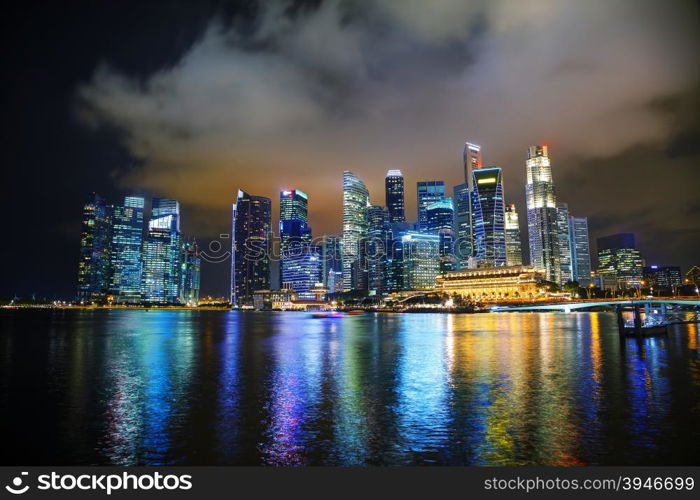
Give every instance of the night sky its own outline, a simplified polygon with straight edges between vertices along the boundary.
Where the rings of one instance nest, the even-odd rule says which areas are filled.
[[[568,202],[571,214],[589,217],[591,239],[615,232],[634,232],[646,263],[687,267],[700,261],[700,2],[626,0],[446,1],[396,0],[301,2],[255,2],[123,1],[23,3],[2,13],[2,145],[2,211],[11,227],[2,240],[1,296],[26,295],[71,298],[75,295],[81,208],[87,193],[94,190],[116,203],[126,194],[176,198],[182,203],[184,234],[196,236],[206,249],[211,238],[230,231],[230,207],[238,188],[273,198],[275,216],[281,188],[303,188],[310,196],[310,222],[315,236],[340,230],[342,170],[350,169],[368,184],[372,203],[384,205],[383,179],[387,169],[401,168],[406,179],[407,216],[415,219],[415,181],[439,179],[451,186],[462,182],[461,151],[465,140],[481,144],[485,164],[503,167],[507,201],[516,203],[524,230],[525,154],[529,144],[549,144],[558,201]],[[203,268],[202,287],[204,294],[227,295],[228,265],[207,264]]]

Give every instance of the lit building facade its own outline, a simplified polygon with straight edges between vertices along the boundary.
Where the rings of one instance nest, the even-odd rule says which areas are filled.
[[[232,214],[232,236],[231,303],[233,307],[252,306],[253,296],[253,291],[270,289],[271,217],[271,199],[264,197],[251,195],[239,189],[236,201],[233,205]]]
[[[313,290],[316,285],[322,282],[322,256],[321,248],[315,245],[304,245],[292,249],[287,256],[285,271],[285,276],[286,280],[283,287],[291,288],[301,300],[311,300],[315,298]]]
[[[473,171],[472,209],[473,239],[476,259],[480,266],[492,267],[503,266],[506,262],[505,209],[503,194],[502,172],[500,168],[491,167],[478,169]]]
[[[683,280],[680,267],[674,266],[663,266],[651,265],[643,268],[643,279],[645,282],[646,286],[652,286],[659,289],[674,290],[682,284]]]
[[[387,210],[380,206],[372,205],[367,209],[368,227],[368,237],[365,244],[368,279],[368,291],[374,295],[382,295],[386,290],[386,245],[390,229],[389,214]]]
[[[518,266],[522,265],[522,246],[520,229],[519,224],[519,219],[515,204],[507,204],[505,208],[505,226],[506,248],[506,266]]]
[[[201,259],[199,253],[199,249],[195,240],[193,239],[183,242],[182,248],[181,269],[180,303],[190,306],[197,306],[199,302],[200,288],[201,264]]]
[[[112,271],[110,292],[115,303],[135,304],[141,302],[141,289],[143,265],[142,257],[144,224],[144,211],[145,199],[140,197],[125,197],[123,205],[114,207],[113,219],[111,263]]]
[[[591,282],[591,274],[592,270],[588,226],[588,222],[586,217],[579,217],[569,216],[569,240],[571,253],[572,275],[573,281],[577,281],[581,287],[587,287]]]
[[[91,193],[83,207],[78,274],[78,282],[77,299],[82,302],[105,302],[109,290],[111,234],[112,228],[112,207],[106,204],[102,197],[95,192]]]
[[[148,231],[143,246],[143,266],[141,286],[141,298],[143,302],[175,304],[179,302],[180,297],[181,245],[179,203],[175,200],[159,198],[153,198],[152,203],[152,214],[148,224]]]
[[[548,155],[548,147],[543,145],[529,147],[526,163],[527,178],[526,193],[530,262],[535,269],[543,272],[546,280],[558,283],[560,282],[560,259],[557,216],[556,201],[550,159]]]
[[[572,257],[569,238],[570,231],[569,224],[569,216],[568,205],[565,203],[557,203],[557,230],[559,253],[560,272],[559,277],[559,283],[562,285],[573,280]]]
[[[404,222],[402,223],[390,223],[390,232],[387,239],[387,246],[386,250],[387,254],[385,266],[385,287],[387,291],[394,292],[401,291],[407,289],[405,284],[404,275],[403,247],[402,240],[404,236],[415,232],[412,224]]]
[[[625,288],[633,286],[640,286],[643,276],[643,260],[639,252],[635,247],[635,239],[633,233],[621,233],[604,237],[597,239],[598,255],[598,273],[616,279],[619,288]]]
[[[405,222],[404,183],[404,179],[401,170],[389,170],[386,175],[385,182],[385,200],[388,213],[389,222]]]
[[[454,227],[455,237],[454,252],[456,259],[456,266],[459,268],[466,268],[469,262],[469,258],[473,255],[473,247],[471,225],[471,206],[469,185],[465,183],[453,187],[454,212]]]
[[[444,198],[446,194],[445,191],[445,186],[443,181],[422,181],[417,183],[417,229],[420,231],[427,231],[427,206]]]
[[[455,237],[454,226],[454,206],[451,197],[444,197],[443,199],[435,202],[427,206],[426,210],[427,218],[427,231],[431,233],[436,233],[439,237],[440,272],[443,273],[459,267],[454,252]]]
[[[409,232],[401,237],[404,290],[420,290],[433,288],[440,273],[439,244],[440,240],[439,235],[419,232]]]
[[[369,192],[364,183],[350,171],[344,171],[343,180],[343,224],[342,247],[343,269],[343,291],[358,290],[367,290],[367,272],[364,260],[364,244],[361,244],[367,236],[368,230],[367,209],[369,205]]]
[[[279,283],[283,285],[292,281],[293,277],[287,270],[287,264],[289,253],[298,253],[298,248],[309,245],[311,240],[311,229],[308,225],[308,197],[306,193],[297,189],[291,190],[284,190],[280,192],[280,246]]]
[[[437,278],[436,290],[446,293],[458,295],[465,299],[478,302],[499,301],[510,299],[520,300],[525,299],[534,299],[541,296],[541,283],[544,277],[542,273],[529,266],[503,266],[490,268],[470,269],[464,269],[450,272]]]
[[[335,293],[342,292],[343,288],[342,275],[342,266],[341,237],[337,235],[332,234],[323,236],[322,249],[322,264],[323,286],[331,293]]]

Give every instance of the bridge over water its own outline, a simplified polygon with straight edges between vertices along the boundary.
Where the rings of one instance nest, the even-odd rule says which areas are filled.
[[[695,307],[700,307],[700,299],[694,299],[658,298],[650,299],[627,299],[568,301],[564,301],[547,304],[536,304],[505,306],[494,305],[489,309],[494,312],[523,311],[557,311],[568,312],[576,310],[581,310],[605,307],[613,310],[618,307],[623,306],[658,306],[669,305]]]

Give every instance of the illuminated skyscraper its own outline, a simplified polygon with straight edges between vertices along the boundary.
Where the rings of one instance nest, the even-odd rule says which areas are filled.
[[[368,225],[368,235],[365,246],[367,252],[366,257],[368,273],[368,289],[371,294],[380,295],[386,291],[386,274],[385,270],[386,262],[386,246],[390,230],[389,215],[388,211],[380,206],[372,205],[367,209]]]
[[[123,205],[114,207],[112,238],[111,264],[112,268],[111,287],[111,293],[115,303],[137,303],[141,302],[142,260],[143,234],[144,228],[144,199],[140,197],[125,197]]]
[[[343,232],[342,239],[343,277],[343,291],[358,290],[367,290],[367,273],[366,264],[363,260],[364,252],[364,244],[361,244],[367,236],[368,228],[367,209],[369,205],[369,193],[367,188],[361,180],[349,171],[344,171],[343,178]]]
[[[440,272],[443,273],[450,271],[458,267],[454,252],[455,233],[453,228],[454,226],[454,206],[451,197],[444,197],[442,200],[434,202],[426,207],[427,225],[427,231],[439,235],[439,246]]]
[[[322,257],[322,263],[323,283],[326,289],[331,293],[342,292],[343,287],[342,278],[342,265],[341,238],[337,235],[332,234],[323,236]]]
[[[483,165],[481,146],[467,142],[466,141],[463,153],[464,176],[465,182],[470,188],[473,186],[472,181],[473,181],[472,174],[475,170],[481,169]]]
[[[530,262],[535,269],[544,273],[545,279],[558,283],[560,282],[560,258],[558,232],[556,201],[552,176],[551,165],[547,146],[543,145],[529,147],[526,163],[527,174],[526,195],[529,240]]]
[[[407,290],[432,289],[435,285],[437,276],[440,274],[440,264],[439,251],[440,239],[437,234],[432,234],[416,232],[409,232],[401,237],[403,256],[402,254],[403,266],[403,288]]]
[[[322,261],[321,248],[315,245],[304,245],[292,248],[286,257],[285,274],[285,281],[283,285],[290,287],[294,290],[299,298],[305,300],[312,300],[315,296],[312,290],[316,284],[322,283]]]
[[[569,219],[569,239],[571,252],[572,274],[572,279],[578,282],[580,286],[585,287],[591,282],[591,259],[587,218],[570,216]]]
[[[631,286],[637,286],[641,284],[644,264],[639,251],[635,247],[635,236],[631,233],[621,233],[604,237],[597,239],[598,255],[598,274],[610,276],[616,279],[619,287],[624,288]]]
[[[80,247],[80,256],[78,274],[78,290],[77,297],[80,302],[105,302],[109,286],[110,260],[111,231],[112,223],[112,207],[105,204],[104,200],[93,191],[83,207]]]
[[[519,219],[515,204],[508,204],[505,208],[505,227],[506,249],[506,266],[517,266],[522,265],[522,246],[520,229],[519,224]]]
[[[456,259],[456,266],[459,268],[466,268],[468,264],[469,259],[473,254],[473,247],[471,225],[471,205],[469,185],[465,183],[453,187],[454,209],[454,225],[455,237],[454,252]]]
[[[505,209],[503,194],[502,171],[498,166],[473,170],[472,211],[473,233],[475,256],[480,266],[490,267],[506,265]]]
[[[417,183],[417,227],[419,231],[427,231],[427,215],[426,210],[427,206],[435,202],[443,199],[446,195],[444,181],[422,181]]]
[[[572,259],[569,237],[570,233],[568,204],[564,203],[557,203],[557,227],[560,267],[559,283],[562,285],[573,280]]]
[[[175,200],[158,198],[153,198],[152,203],[152,215],[148,225],[148,231],[143,247],[143,267],[141,287],[141,299],[146,302],[175,304],[179,302],[180,296],[181,246],[179,203]]]
[[[249,306],[253,304],[253,291],[270,289],[271,218],[271,199],[264,197],[251,195],[239,189],[232,211],[232,236],[231,302],[234,307]]]
[[[201,260],[196,240],[192,239],[183,243],[182,247],[181,272],[180,303],[191,306],[198,306],[200,289]]]
[[[404,277],[403,247],[402,240],[404,236],[410,233],[414,233],[414,225],[406,222],[390,223],[390,231],[387,238],[386,252],[387,254],[385,268],[385,285],[386,291],[393,292],[404,290],[406,289]]]
[[[280,253],[281,257],[280,264],[280,285],[284,285],[294,280],[298,273],[294,270],[294,276],[288,273],[286,264],[290,253],[298,253],[299,247],[310,245],[311,237],[311,229],[308,225],[308,197],[305,192],[297,189],[294,190],[284,190],[280,192]]]
[[[401,170],[388,170],[385,180],[385,189],[386,205],[388,213],[389,222],[401,222],[405,221],[404,188],[404,179]]]

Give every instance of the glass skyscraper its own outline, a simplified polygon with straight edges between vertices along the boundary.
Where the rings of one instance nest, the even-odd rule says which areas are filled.
[[[469,185],[465,183],[453,187],[454,211],[454,228],[456,240],[454,246],[454,252],[456,259],[456,266],[459,268],[466,268],[469,262],[469,258],[473,255],[473,250],[471,226],[471,206]]]
[[[409,232],[401,237],[402,246],[403,278],[403,289],[409,290],[432,289],[435,285],[437,276],[440,274],[440,261],[439,250],[440,240],[439,235],[426,233],[414,232]]]
[[[287,263],[290,253],[298,253],[300,247],[309,245],[311,240],[311,229],[308,225],[308,197],[306,193],[295,188],[294,190],[284,190],[280,192],[280,277],[279,281],[282,288],[286,283],[291,283],[298,274],[294,270],[294,275],[287,272]]]
[[[180,303],[190,306],[197,306],[199,301],[200,288],[201,260],[196,240],[192,239],[184,242],[182,246],[181,272]]]
[[[386,274],[385,270],[386,262],[386,247],[390,229],[389,215],[387,210],[380,206],[373,205],[367,208],[368,226],[368,236],[365,244],[368,275],[368,289],[371,294],[380,295],[386,291]]]
[[[426,210],[427,206],[444,198],[446,194],[445,189],[444,181],[422,181],[417,183],[417,227],[419,231],[427,231],[427,215]]]
[[[618,286],[625,287],[640,285],[642,280],[644,264],[639,251],[635,247],[635,236],[631,233],[621,233],[604,237],[597,239],[598,255],[598,274],[612,276],[617,280]]]
[[[141,295],[142,301],[153,303],[163,303],[174,304],[179,303],[180,298],[181,244],[179,203],[175,200],[159,198],[153,198],[152,203],[152,213],[148,225],[148,231],[143,246],[143,267],[141,287]]]
[[[565,203],[557,203],[557,229],[560,265],[560,270],[559,281],[562,285],[573,280],[572,257],[569,238],[570,233],[569,222],[569,216],[568,205]]]
[[[91,193],[83,207],[78,276],[78,286],[77,299],[82,302],[105,302],[109,289],[110,267],[110,256],[112,221],[112,207],[106,204],[104,200],[95,192]]]
[[[389,222],[405,222],[404,187],[404,179],[401,170],[389,170],[386,175],[385,182],[385,198],[388,214]]]
[[[141,302],[141,289],[143,265],[142,258],[144,223],[144,198],[138,197],[125,197],[123,205],[114,207],[112,238],[111,267],[112,265],[111,292],[115,303],[135,304]]]
[[[472,211],[473,233],[476,260],[480,266],[490,267],[506,265],[505,209],[503,193],[502,170],[497,167],[490,167],[473,170]]]
[[[332,234],[323,236],[322,253],[322,262],[323,284],[330,293],[342,292],[343,287],[342,278],[342,267],[341,238],[337,235]]]
[[[292,248],[286,257],[285,272],[285,280],[284,285],[292,288],[300,299],[307,300],[313,300],[315,296],[312,290],[316,284],[322,283],[322,261],[321,248],[315,245],[305,245]]]
[[[231,303],[233,307],[252,306],[253,302],[253,292],[259,290],[265,290],[270,288],[271,216],[271,199],[264,197],[251,195],[239,189],[232,211],[232,236]]]
[[[515,204],[508,204],[505,208],[505,226],[506,248],[506,266],[517,266],[522,265],[522,249],[521,234],[519,224],[519,219]]]
[[[529,240],[530,263],[535,269],[544,273],[546,279],[556,283],[560,283],[560,257],[558,231],[556,201],[550,160],[547,145],[529,146],[526,164],[527,178],[526,191],[527,213]]]
[[[369,205],[369,193],[367,187],[359,178],[349,171],[344,171],[343,178],[343,223],[342,248],[343,270],[343,291],[358,290],[367,290],[368,285],[366,265],[364,261],[364,241],[368,233],[367,209]]]
[[[569,219],[569,240],[571,252],[572,275],[572,279],[578,282],[580,286],[586,287],[591,281],[591,259],[587,218],[570,216]]]

